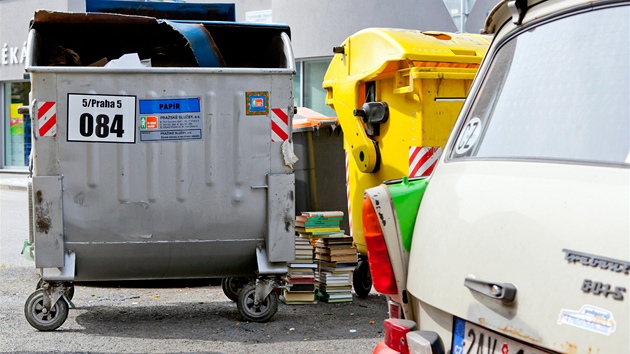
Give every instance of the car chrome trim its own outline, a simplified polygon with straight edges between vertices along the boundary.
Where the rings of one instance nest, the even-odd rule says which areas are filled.
[[[570,263],[576,263],[578,262],[585,266],[598,267],[605,270],[610,270],[618,273],[622,272],[627,275],[630,274],[630,262],[595,255],[566,249],[561,250],[565,253],[565,259]]]

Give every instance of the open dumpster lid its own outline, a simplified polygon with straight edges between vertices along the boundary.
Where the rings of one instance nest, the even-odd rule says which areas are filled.
[[[337,117],[328,117],[311,109],[304,107],[297,107],[297,113],[294,115],[292,127],[294,132],[314,131],[324,126],[331,126],[334,128],[338,123]]]
[[[165,20],[147,16],[127,15],[107,13],[74,13],[42,11],[36,12],[31,23],[31,47],[32,54],[27,66],[89,66],[100,61],[117,59],[125,54],[136,53],[141,60],[150,59],[152,67],[223,67],[246,68],[286,68],[292,66],[286,54],[290,33],[289,26],[282,24],[259,24],[224,21],[207,21]]]

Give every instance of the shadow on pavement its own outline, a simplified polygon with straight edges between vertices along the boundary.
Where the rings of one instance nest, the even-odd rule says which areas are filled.
[[[100,306],[78,307],[76,311],[87,311],[75,317],[76,322],[85,329],[77,331],[87,335],[157,339],[178,339],[252,343],[275,343],[284,341],[332,340],[341,339],[372,338],[380,336],[382,331],[383,309],[386,309],[384,298],[377,295],[371,295],[366,299],[357,299],[350,303],[306,305],[287,305],[280,303],[278,311],[268,324],[242,321],[235,303],[229,300],[221,301],[186,303],[176,303],[171,305],[147,306],[141,304],[133,306]]]

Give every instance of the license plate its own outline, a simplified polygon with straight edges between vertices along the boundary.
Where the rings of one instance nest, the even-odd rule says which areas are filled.
[[[456,318],[453,336],[453,343],[452,354],[459,354],[480,353],[489,354],[547,354],[547,353],[528,345],[509,338],[481,327],[458,318]]]

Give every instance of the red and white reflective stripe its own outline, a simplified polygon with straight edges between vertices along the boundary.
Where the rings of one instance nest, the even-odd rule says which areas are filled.
[[[409,177],[430,176],[442,152],[442,147],[425,147],[411,146],[409,149]]]
[[[286,141],[290,135],[288,135],[289,129],[289,117],[287,113],[283,110],[279,108],[272,108],[271,121],[271,131],[272,129],[271,137],[271,141],[274,142]]]
[[[39,126],[38,132],[40,137],[45,136],[56,136],[57,125],[56,122],[56,102],[37,102],[38,127]]]
[[[352,223],[351,200],[350,192],[349,173],[349,156],[348,152],[345,152],[345,175],[346,179],[347,199],[347,206],[348,212],[349,228],[348,235],[352,236],[353,232]]]

